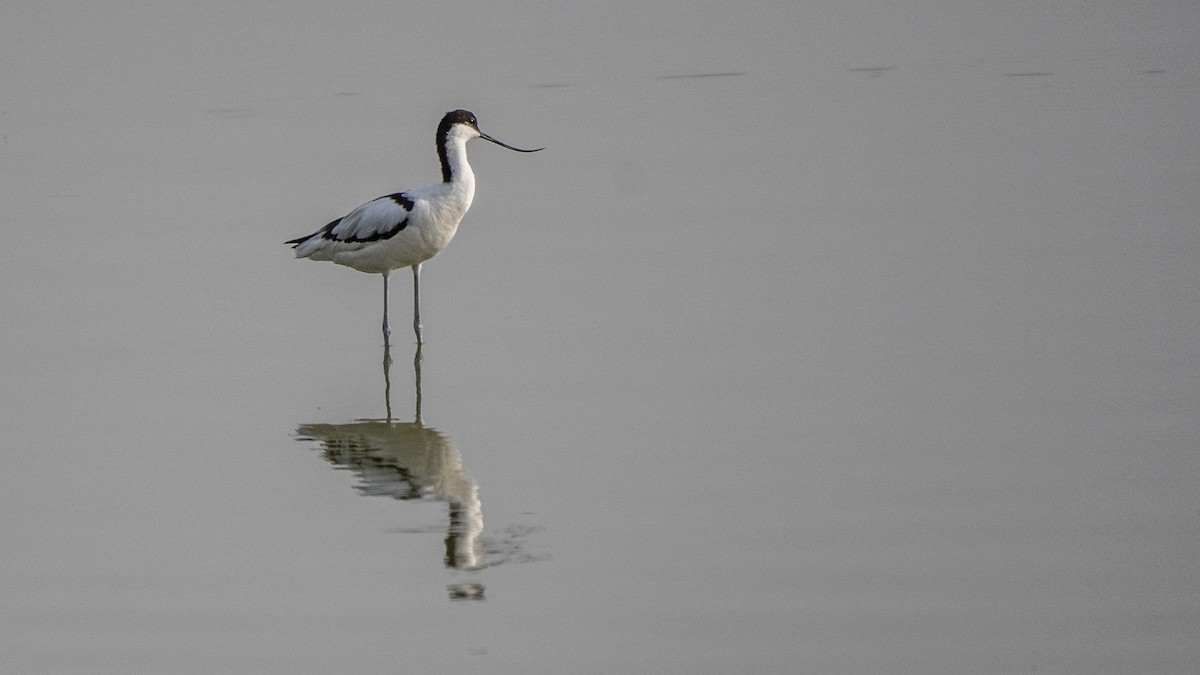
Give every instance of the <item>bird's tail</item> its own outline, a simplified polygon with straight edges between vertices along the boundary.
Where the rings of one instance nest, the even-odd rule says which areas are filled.
[[[322,240],[320,232],[284,242],[285,244],[294,246],[296,258],[306,258],[310,256],[320,248],[320,244]]]

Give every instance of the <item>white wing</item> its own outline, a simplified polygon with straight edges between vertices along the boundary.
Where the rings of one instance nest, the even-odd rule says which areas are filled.
[[[406,197],[404,193],[396,193],[383,197],[377,198],[358,207],[330,227],[323,231],[323,237],[342,242],[367,242],[390,238],[407,226],[407,220],[414,203]]]
[[[345,250],[354,250],[368,243],[391,238],[406,227],[414,203],[403,193],[395,193],[371,201],[361,205],[342,218],[332,222],[313,234],[286,242],[295,245],[297,257],[307,257],[322,249]]]

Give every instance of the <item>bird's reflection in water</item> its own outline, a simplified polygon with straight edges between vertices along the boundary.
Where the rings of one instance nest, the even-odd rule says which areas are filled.
[[[448,437],[423,423],[421,413],[421,349],[418,345],[413,361],[415,388],[415,415],[412,423],[392,420],[390,396],[390,348],[385,346],[383,364],[387,418],[383,420],[361,420],[347,424],[304,424],[297,430],[304,440],[320,441],[325,458],[337,467],[354,471],[361,480],[356,487],[363,495],[389,496],[399,500],[425,500],[446,501],[449,506],[449,523],[446,534],[444,563],[448,567],[463,570],[476,570],[486,566],[479,539],[483,526],[482,508],[476,483],[463,471],[461,455]],[[451,600],[484,600],[484,586],[478,583],[465,583],[449,586]]]

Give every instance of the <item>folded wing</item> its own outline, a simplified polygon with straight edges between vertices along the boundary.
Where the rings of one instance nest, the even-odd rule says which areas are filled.
[[[407,227],[413,203],[404,193],[394,193],[360,205],[345,216],[330,223],[315,233],[286,242],[295,245],[297,257],[306,257],[319,250],[331,247],[342,250],[353,250],[371,242],[389,239]]]

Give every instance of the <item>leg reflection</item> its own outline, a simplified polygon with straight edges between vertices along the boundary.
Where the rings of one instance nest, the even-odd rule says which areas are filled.
[[[415,397],[415,411],[414,422],[422,425],[422,415],[421,411],[422,401],[421,376],[422,352],[422,346],[418,344],[414,353],[413,362]],[[383,350],[382,372],[383,370],[386,422],[393,422],[393,414],[391,402],[391,386],[390,371],[392,360],[390,353],[390,345],[385,343]]]

